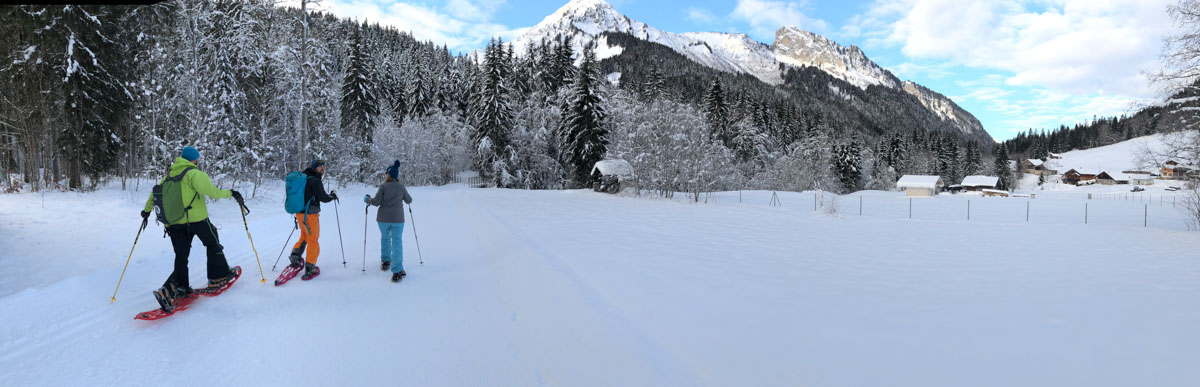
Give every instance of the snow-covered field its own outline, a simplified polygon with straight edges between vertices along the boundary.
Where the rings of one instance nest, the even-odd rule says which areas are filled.
[[[426,263],[419,266],[411,226],[405,230],[407,280],[393,285],[378,268],[378,228],[368,223],[367,272],[362,271],[364,207],[355,200],[374,188],[354,187],[341,190],[340,222],[348,268],[343,268],[333,206],[324,209],[320,277],[311,282],[295,281],[279,288],[263,283],[233,201],[209,202],[230,262],[246,269],[241,281],[222,296],[201,301],[184,313],[150,324],[131,317],[156,305],[150,294],[172,269],[170,245],[153,226],[142,235],[115,303],[109,302],[140,219],[137,214],[147,194],[108,189],[94,193],[0,194],[0,379],[6,385],[526,385],[1024,386],[1194,386],[1200,384],[1200,273],[1199,233],[1183,231],[1182,216],[1163,205],[1152,209],[1150,227],[1141,226],[1146,205],[1129,200],[1084,200],[1064,191],[1031,199],[957,196],[913,200],[913,217],[908,219],[909,200],[894,192],[867,192],[839,197],[836,214],[812,210],[813,193],[778,193],[783,207],[769,207],[771,192],[719,193],[704,203],[610,196],[583,191],[522,191],[444,187],[413,188],[415,221]],[[251,200],[250,228],[267,274],[292,226],[276,189]],[[203,283],[203,247],[196,241],[192,256],[192,284]],[[1093,213],[1083,225],[1084,202]]]

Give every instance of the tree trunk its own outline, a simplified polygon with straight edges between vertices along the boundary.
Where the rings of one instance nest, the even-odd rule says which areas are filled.
[[[81,168],[81,162],[76,158],[71,159],[73,160],[68,161],[67,170],[69,182],[68,188],[71,190],[76,190],[82,187]]]

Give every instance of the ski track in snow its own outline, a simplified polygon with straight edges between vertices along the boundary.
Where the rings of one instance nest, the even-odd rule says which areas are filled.
[[[865,192],[867,216],[857,217],[854,196],[843,196],[838,220],[812,211],[812,193],[780,193],[784,208],[767,207],[771,192],[718,193],[711,204],[608,196],[584,191],[532,191],[477,189],[413,187],[415,220],[426,262],[420,266],[410,223],[404,233],[406,280],[394,285],[378,267],[378,228],[369,214],[366,275],[362,271],[361,203],[323,204],[321,277],[274,287],[271,266],[293,223],[280,209],[281,192],[267,190],[251,201],[250,225],[268,282],[263,285],[238,213],[230,199],[208,202],[231,264],[244,267],[240,282],[219,297],[200,300],[187,311],[157,322],[134,321],[132,316],[155,306],[151,293],[172,269],[172,252],[153,224],[143,233],[115,303],[108,301],[122,268],[145,194],[108,189],[92,194],[49,193],[42,210],[40,195],[0,195],[0,269],[10,274],[0,280],[0,379],[11,385],[554,385],[724,385],[911,386],[1113,385],[1191,386],[1200,381],[1200,289],[1197,233],[1127,224],[1124,215],[1141,215],[1138,202],[1091,201],[1095,215],[1094,225],[1075,224],[1074,207],[1083,201],[1063,198],[1036,199],[1035,223],[1022,223],[1024,200],[973,198],[976,221],[959,219],[963,197],[916,200],[916,220],[905,219],[908,201],[893,193]],[[195,241],[190,265],[192,286],[204,285],[204,247]],[[339,212],[349,268],[342,268],[334,214]],[[353,186],[339,190],[348,199],[375,192],[373,187]]]

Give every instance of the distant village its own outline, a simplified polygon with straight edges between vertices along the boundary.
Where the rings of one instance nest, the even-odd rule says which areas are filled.
[[[1200,177],[1200,167],[1171,160],[1163,163],[1157,171],[1135,170],[1102,170],[1079,167],[1062,170],[1057,161],[1062,159],[1061,155],[1052,153],[1045,159],[1028,159],[1008,162],[1011,168],[1024,174],[1039,176],[1039,182],[1054,182],[1076,186],[1083,186],[1096,184],[1107,185],[1132,185],[1135,192],[1142,189],[1138,186],[1153,185],[1159,180],[1174,181]],[[1001,187],[999,178],[995,176],[975,175],[966,177],[956,184],[947,185],[940,176],[924,175],[904,175],[897,181],[896,188],[910,196],[934,196],[941,192],[959,193],[964,192],[977,192],[985,196],[1007,197],[1013,194],[1005,187]],[[1170,186],[1167,191],[1179,190],[1178,186]]]

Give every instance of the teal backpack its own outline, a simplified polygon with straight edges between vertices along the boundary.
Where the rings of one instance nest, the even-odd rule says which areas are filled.
[[[286,198],[285,199],[285,209],[289,214],[307,213],[308,209],[310,203],[304,199],[308,178],[304,172],[296,171],[288,174],[285,179]]]

